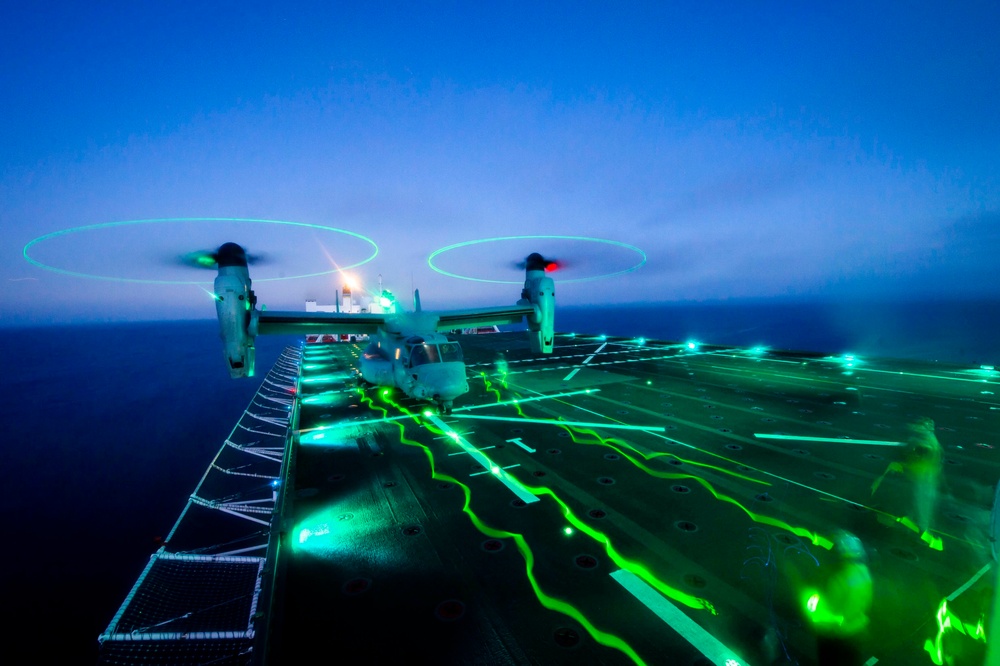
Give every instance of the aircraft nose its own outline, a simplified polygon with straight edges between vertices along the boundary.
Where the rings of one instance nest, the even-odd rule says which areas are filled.
[[[421,367],[418,381],[424,390],[426,397],[433,397],[441,400],[450,401],[468,392],[469,386],[465,374],[465,366],[461,363],[438,363],[440,364],[426,365]]]

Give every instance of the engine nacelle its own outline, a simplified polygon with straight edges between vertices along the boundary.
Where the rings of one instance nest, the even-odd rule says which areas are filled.
[[[233,243],[227,243],[218,250],[218,274],[214,283],[214,293],[224,354],[231,377],[252,377],[254,373],[255,353],[254,341],[257,331],[257,313],[254,308],[255,300],[247,267],[246,256],[243,248]]]
[[[530,304],[534,306],[534,314],[528,316],[529,340],[532,352],[548,354],[552,352],[554,343],[554,332],[555,288],[553,279],[545,275],[544,261],[540,255],[532,254],[527,258],[526,277],[519,304]]]

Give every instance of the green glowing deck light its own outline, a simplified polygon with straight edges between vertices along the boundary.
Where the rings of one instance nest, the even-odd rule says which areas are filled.
[[[617,247],[636,253],[639,259],[637,263],[625,269],[610,273],[580,278],[559,280],[563,284],[568,283],[590,281],[617,276],[635,271],[642,267],[647,261],[646,254],[640,249],[634,246],[611,240],[577,236],[543,235],[545,236],[512,236],[481,239],[463,242],[444,247],[433,252],[428,258],[428,264],[431,269],[446,276],[473,281],[498,284],[521,284],[521,281],[483,279],[448,272],[435,265],[435,258],[445,253],[465,247],[481,244],[505,241],[538,240],[544,240],[573,241],[595,243],[601,245]]]
[[[351,375],[347,373],[333,373],[331,374],[325,374],[306,377],[302,379],[302,384],[331,383],[341,381],[345,381],[351,378]]]
[[[144,225],[162,225],[215,222],[231,223],[266,224],[307,228],[350,236],[369,244],[373,250],[369,256],[356,263],[320,272],[280,277],[263,278],[255,277],[253,282],[264,282],[296,279],[326,275],[342,270],[358,267],[374,259],[378,253],[378,248],[374,241],[360,234],[346,230],[315,224],[278,220],[239,218],[206,218],[161,218],[119,221],[74,227],[46,234],[29,241],[23,248],[22,255],[27,262],[37,267],[59,274],[109,281],[146,284],[191,284],[198,285],[213,282],[208,280],[157,280],[121,277],[86,273],[63,269],[45,264],[32,257],[29,252],[34,246],[51,239],[72,234],[131,226]],[[215,263],[214,259],[209,259],[211,266]]]
[[[563,529],[563,533],[567,536],[571,536],[573,533],[573,529],[568,526]]]
[[[982,365],[981,364],[980,369],[989,372],[991,372],[995,370],[994,366],[990,365]]]
[[[423,416],[428,417],[432,415],[433,413],[433,412],[429,410],[425,410],[423,413]]]
[[[693,350],[697,349],[697,343],[693,342],[688,342],[686,346],[687,346],[688,349]]]
[[[333,406],[341,403],[345,401],[346,397],[343,393],[335,392],[328,393],[307,396],[302,399],[303,404],[321,406]]]
[[[809,612],[814,613],[817,608],[819,600],[819,594],[813,594],[808,598],[806,606]]]

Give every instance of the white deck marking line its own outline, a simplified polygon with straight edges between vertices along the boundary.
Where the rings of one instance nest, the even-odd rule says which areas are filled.
[[[468,452],[464,451],[459,451],[448,454],[449,457],[453,456],[462,455],[467,455]],[[439,438],[434,438],[443,440],[446,439],[450,441],[454,441],[454,439],[450,437],[443,437]],[[484,447],[478,450],[487,450],[495,448],[495,446],[490,446]]]
[[[506,442],[515,444],[523,449],[529,453],[535,453],[537,449],[534,449],[524,444],[520,437],[506,440]]]
[[[713,664],[736,666],[741,666],[747,664],[736,653],[691,619],[648,584],[629,571],[620,569],[610,574],[611,577],[700,652]]]
[[[468,476],[472,477],[491,473],[487,470],[484,471],[472,473]],[[506,466],[500,469],[505,470],[521,466],[519,462],[518,464],[514,464]]]
[[[607,346],[607,342],[604,342],[595,352],[589,356],[577,367],[565,377],[562,381],[569,381],[576,374],[586,365],[599,353]]]
[[[443,431],[449,434],[454,441],[486,470],[490,472],[519,498],[526,503],[539,502],[538,498],[530,492],[515,479],[495,464],[486,456],[464,439],[460,434],[456,432],[437,416],[433,414],[425,417]]]
[[[896,447],[903,446],[906,444],[900,442],[880,440],[869,440],[838,438],[819,437],[769,434],[754,433],[754,437],[764,439],[799,441],[825,442],[849,444],[856,444],[886,446],[892,446]]]
[[[981,568],[972,578],[947,597],[947,601],[952,601],[967,590],[980,578],[989,570],[992,564],[989,562]]]
[[[512,404],[521,404],[535,401],[552,399],[582,394],[586,394],[599,392],[601,388],[591,388],[553,394],[540,394],[536,397],[514,399],[495,403],[487,403],[462,407],[454,409],[452,415],[456,412],[462,412],[480,409],[484,409]]]
[[[544,419],[517,417],[504,417],[464,414],[453,414],[452,417],[459,420],[468,419],[485,420],[553,425],[589,427],[622,430],[631,430],[653,432],[662,432],[666,429],[661,426],[644,426],[622,425],[611,423],[603,423],[568,421],[552,419]]]

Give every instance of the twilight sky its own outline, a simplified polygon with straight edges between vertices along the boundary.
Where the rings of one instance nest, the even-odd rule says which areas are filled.
[[[379,283],[401,295],[418,286],[428,309],[504,304],[517,299],[520,287],[459,281],[432,272],[425,261],[433,251],[452,244],[498,236],[575,234],[641,247],[649,261],[633,274],[557,287],[560,304],[745,298],[1000,296],[1000,22],[1000,5],[994,2],[838,2],[823,10],[801,2],[752,2],[644,3],[533,2],[467,3],[213,3],[207,10],[178,3],[6,3],[0,32],[0,325],[98,320],[211,317],[212,304],[200,286],[128,283],[77,277],[42,270],[21,258],[24,245],[42,235],[80,226],[156,218],[190,218],[201,221],[102,227],[58,236],[32,246],[32,257],[61,270],[144,280],[211,281],[212,273],[171,266],[171,258],[233,239],[271,260],[251,271],[255,279],[321,272],[365,259],[372,247],[356,237],[304,226],[217,222],[207,218],[267,219],[333,227],[369,237],[379,246],[377,258],[354,271],[371,291]],[[638,257],[626,248],[579,241],[538,240],[472,245],[441,255],[441,268],[475,278],[519,280],[509,264],[536,248],[572,262],[561,278],[586,277],[628,269]],[[330,276],[254,283],[260,300],[272,308],[301,309],[306,297],[328,302],[339,278]]]

